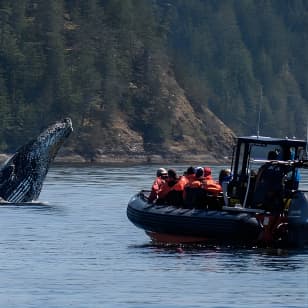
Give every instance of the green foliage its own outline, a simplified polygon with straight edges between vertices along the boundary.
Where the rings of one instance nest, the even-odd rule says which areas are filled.
[[[169,34],[170,44],[169,52],[179,65],[175,67],[178,79],[188,92],[200,102],[203,90],[191,89],[196,80],[204,80],[204,87],[208,90],[203,100],[202,104],[208,105],[213,112],[238,133],[256,133],[257,122],[261,88],[263,89],[262,110],[261,120],[269,119],[262,126],[261,133],[272,135],[293,135],[296,131],[298,137],[304,137],[304,128],[305,122],[296,117],[297,121],[293,122],[287,120],[290,113],[301,114],[300,118],[307,118],[307,76],[304,72],[308,67],[307,54],[307,18],[308,10],[307,3],[301,0],[289,1],[232,1],[195,1],[191,3],[184,1],[172,1],[177,13],[173,21],[173,31]],[[291,95],[296,102],[291,106],[285,104]],[[289,78],[285,77],[284,71],[288,71]]]
[[[201,118],[204,108],[208,107],[238,134],[256,133],[258,114],[261,101],[261,134],[304,137],[307,118],[308,84],[308,1],[250,0],[193,1],[179,0],[149,0],[52,0],[1,0],[0,8],[0,151],[11,150],[19,146],[23,139],[36,134],[38,129],[60,117],[71,116],[78,130],[88,132],[94,124],[107,129],[119,112],[125,115],[130,126],[142,134],[146,144],[163,144],[174,137],[168,99],[164,95],[161,77],[168,69],[172,70],[194,109]]]

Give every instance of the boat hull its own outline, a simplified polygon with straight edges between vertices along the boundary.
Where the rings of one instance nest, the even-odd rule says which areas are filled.
[[[141,192],[130,199],[127,209],[127,215],[129,219],[133,224],[142,229],[154,240],[158,242],[175,243],[195,243],[215,240],[222,241],[248,243],[256,243],[262,231],[262,227],[255,216],[255,212],[250,212],[249,209],[241,211],[235,209],[230,210],[184,209],[169,205],[162,205],[148,204],[145,196]]]

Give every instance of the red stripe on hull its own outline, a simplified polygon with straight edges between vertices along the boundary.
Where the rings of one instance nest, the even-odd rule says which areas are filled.
[[[148,231],[146,231],[146,234],[154,241],[160,243],[178,244],[189,243],[199,243],[208,241],[208,238],[204,237],[197,237],[191,236],[177,235],[165,234]]]

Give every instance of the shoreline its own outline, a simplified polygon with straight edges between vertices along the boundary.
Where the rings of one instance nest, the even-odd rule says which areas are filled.
[[[209,155],[168,155],[164,156],[156,155],[121,155],[113,154],[111,155],[101,155],[94,158],[88,159],[78,155],[62,156],[57,156],[54,161],[54,163],[59,163],[63,164],[67,163],[78,164],[86,164],[109,165],[129,165],[146,164],[161,165],[176,164],[201,165],[206,164],[213,165],[226,164],[230,164],[231,160],[227,158],[221,159],[215,158]]]
[[[101,155],[94,158],[88,159],[79,155],[76,154],[72,155],[59,155],[54,158],[53,164],[63,165],[65,164],[88,165],[92,164],[95,165],[116,165],[120,166],[149,164],[158,165],[178,164],[199,165],[197,164],[206,165],[226,165],[231,163],[231,159],[226,157],[222,159],[214,158],[213,156],[204,154],[205,155],[170,155],[166,156],[154,155],[114,155],[116,154],[108,155]],[[0,163],[2,164],[14,154],[5,154],[1,153],[0,156]]]

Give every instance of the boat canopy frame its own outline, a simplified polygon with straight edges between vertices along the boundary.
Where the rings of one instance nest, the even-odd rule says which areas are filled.
[[[229,185],[228,190],[229,196],[245,207],[247,202],[247,197],[249,193],[251,176],[252,170],[251,165],[253,162],[259,164],[259,165],[264,164],[273,160],[284,163],[287,162],[298,162],[298,168],[305,167],[307,162],[303,162],[306,154],[305,150],[307,145],[306,140],[284,138],[286,139],[258,136],[247,136],[243,137],[238,137],[233,152],[231,167],[231,171],[233,175],[233,179]],[[259,151],[261,156],[256,158],[253,157],[254,151],[257,152]],[[274,153],[275,158],[269,158],[270,152]]]

